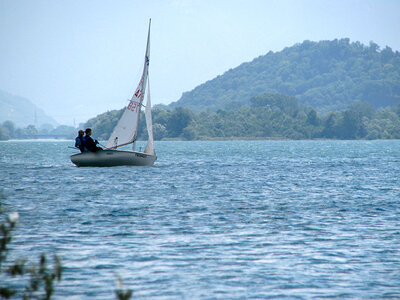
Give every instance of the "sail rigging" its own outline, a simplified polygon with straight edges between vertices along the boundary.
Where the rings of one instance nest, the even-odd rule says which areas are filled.
[[[141,78],[137,87],[129,103],[125,108],[124,112],[112,133],[106,144],[106,149],[113,149],[129,144],[136,142],[140,114],[141,108],[146,90],[146,85],[148,81],[148,74],[150,55],[150,32],[151,20],[150,18],[148,32],[147,41],[144,64],[143,71]],[[134,144],[133,149],[134,151]]]

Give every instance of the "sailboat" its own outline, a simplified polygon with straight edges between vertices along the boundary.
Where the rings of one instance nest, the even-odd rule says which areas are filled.
[[[150,30],[151,20],[150,18],[147,40],[143,72],[139,83],[135,91],[107,142],[104,149],[96,152],[87,152],[71,155],[71,160],[76,166],[83,167],[88,166],[105,167],[129,165],[140,166],[152,166],[157,158],[155,152],[153,135],[149,77],[150,40]],[[136,151],[135,150],[140,115],[142,106],[145,107],[145,115],[148,139],[144,152]],[[117,150],[117,148],[132,144],[132,151],[121,150]],[[144,97],[147,89],[147,101],[145,106],[143,104]]]

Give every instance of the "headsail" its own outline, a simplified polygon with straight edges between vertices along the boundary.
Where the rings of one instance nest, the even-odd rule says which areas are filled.
[[[108,140],[106,144],[106,148],[115,148],[135,142],[137,137],[137,133],[141,108],[145,93],[148,75],[149,62],[150,56],[150,32],[151,18],[149,21],[149,25],[145,58],[143,71],[141,79],[134,94],[131,99],[129,103],[126,107],[120,119],[113,132]]]

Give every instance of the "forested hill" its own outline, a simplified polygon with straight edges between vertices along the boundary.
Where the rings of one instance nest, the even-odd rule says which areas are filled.
[[[279,93],[294,96],[299,100],[301,104],[309,105],[321,112],[325,112],[344,109],[350,104],[361,101],[369,103],[376,108],[394,105],[400,101],[400,53],[388,47],[381,49],[372,41],[368,47],[358,42],[350,43],[349,39],[316,42],[308,41],[286,48],[279,52],[270,52],[251,61],[240,65],[184,94],[177,102],[172,103],[170,107],[185,106],[195,111],[225,109],[234,109],[248,104],[252,97],[265,93]]]

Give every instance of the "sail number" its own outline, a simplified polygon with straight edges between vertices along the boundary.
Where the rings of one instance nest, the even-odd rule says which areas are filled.
[[[138,103],[131,101],[127,107],[127,109],[132,111],[134,112],[138,112],[139,110],[140,105]]]
[[[142,93],[141,89],[138,89],[135,94],[135,97],[139,99],[141,97]]]

